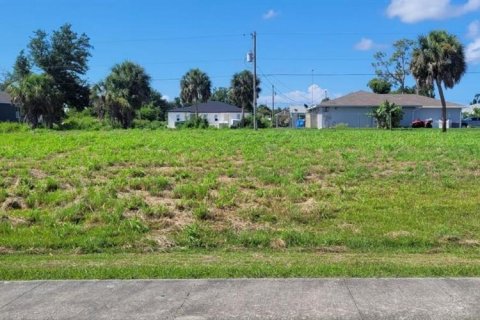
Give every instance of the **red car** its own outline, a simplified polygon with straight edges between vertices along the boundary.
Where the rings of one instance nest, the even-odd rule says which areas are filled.
[[[433,126],[433,119],[429,119],[423,120],[417,119],[413,121],[411,125],[413,129],[414,128],[432,128]]]

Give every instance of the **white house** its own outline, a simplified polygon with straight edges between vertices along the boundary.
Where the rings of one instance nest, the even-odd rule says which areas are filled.
[[[306,118],[306,127],[320,129],[333,127],[339,124],[344,124],[356,128],[361,128],[376,127],[375,120],[368,115],[377,107],[386,101],[393,103],[402,107],[404,114],[401,124],[402,127],[410,127],[412,122],[418,119],[422,120],[433,119],[434,126],[438,126],[439,121],[442,119],[441,110],[442,106],[440,100],[414,94],[378,94],[362,91],[358,91],[339,98],[323,102],[309,109]],[[462,119],[462,109],[464,106],[455,103],[447,102],[447,118],[451,127],[459,127]]]
[[[185,121],[195,114],[197,109],[200,116],[208,120],[208,122],[211,126],[218,127],[226,126],[227,127],[236,124],[241,120],[242,112],[241,108],[221,102],[215,101],[211,101],[187,107],[178,108],[168,111],[168,128],[175,128],[177,123]]]

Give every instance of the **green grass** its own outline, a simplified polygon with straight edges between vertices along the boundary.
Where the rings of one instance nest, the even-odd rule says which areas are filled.
[[[47,130],[12,132],[5,130],[0,135],[0,279],[60,278],[210,277],[343,276],[411,276],[480,275],[480,130],[452,130],[446,134],[433,130],[377,131],[373,130],[264,130],[257,132],[242,130],[129,130],[56,132]]]

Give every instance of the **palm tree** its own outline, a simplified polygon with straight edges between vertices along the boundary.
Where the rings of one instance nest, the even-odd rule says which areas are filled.
[[[150,95],[152,90],[150,84],[151,79],[143,67],[130,61],[126,61],[116,65],[112,68],[110,75],[106,78],[105,83],[106,90],[109,92],[115,92],[117,96],[121,96],[128,101],[135,110],[140,108],[149,101]]]
[[[196,117],[198,117],[198,103],[203,103],[208,101],[211,95],[211,83],[210,79],[207,74],[203,72],[199,68],[189,70],[182,78],[180,83],[181,91],[181,95],[180,93],[182,103],[187,104],[195,104],[195,109]]]
[[[100,117],[104,111],[108,111],[111,120],[118,121],[123,128],[127,128],[131,126],[135,115],[135,111],[139,109],[150,101],[152,90],[150,83],[151,78],[142,66],[129,61],[126,61],[114,66],[109,76],[102,82],[94,86],[91,91],[91,99]]]
[[[59,122],[63,114],[63,110],[62,95],[56,86],[53,80],[49,75],[43,74],[30,74],[20,80],[10,84],[6,89],[12,97],[14,103],[20,106],[21,112],[24,116],[26,121],[34,128],[38,126],[40,116],[48,128],[52,127],[54,123]]]
[[[94,112],[100,120],[103,120],[107,111],[106,100],[106,91],[105,84],[102,80],[92,86],[90,89],[90,94],[89,98]]]
[[[418,47],[414,50],[410,68],[417,82],[417,87],[437,86],[442,105],[442,131],[446,133],[446,117],[447,119],[446,104],[442,84],[446,88],[453,88],[460,80],[466,71],[466,65],[463,45],[459,41],[457,37],[444,31],[433,31],[426,36],[420,36],[418,40]]]
[[[244,122],[244,118],[245,110],[252,111],[253,109],[253,75],[249,70],[244,70],[244,71],[234,74],[231,81],[231,101],[236,105],[242,107],[242,123]],[[260,79],[256,78],[256,93],[257,99],[261,91],[260,87]]]

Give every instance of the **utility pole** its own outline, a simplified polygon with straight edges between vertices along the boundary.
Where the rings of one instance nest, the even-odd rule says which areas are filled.
[[[275,120],[275,114],[274,109],[275,111],[275,91],[273,83],[272,86],[272,128]]]
[[[254,130],[257,130],[257,126],[256,111],[257,105],[256,78],[256,64],[257,60],[256,47],[256,32],[252,32],[253,44],[253,114]]]

